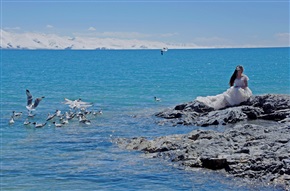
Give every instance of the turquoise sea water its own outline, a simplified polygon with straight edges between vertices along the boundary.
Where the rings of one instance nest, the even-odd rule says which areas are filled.
[[[138,152],[119,149],[114,142],[115,138],[142,136],[149,138],[173,134],[187,133],[200,127],[190,126],[160,126],[155,122],[163,119],[154,118],[154,113],[181,103],[193,100],[196,96],[215,95],[224,91],[228,88],[228,81],[236,66],[240,64],[244,66],[246,75],[250,78],[249,86],[255,95],[269,93],[290,94],[290,71],[289,48],[266,48],[264,49],[216,49],[194,50],[170,50],[162,56],[159,50],[126,50],[80,51],[25,50],[1,50],[1,190],[258,190],[280,190],[276,188],[259,185],[247,185],[238,179],[231,179],[216,172],[204,170],[198,171],[188,171],[177,168],[171,163],[157,159],[148,159]],[[85,126],[74,121],[61,128],[56,128],[49,122],[44,128],[36,129],[32,126],[24,126],[23,123],[27,117],[25,89],[29,89],[34,97],[46,96],[35,111],[36,116],[29,121],[44,122],[48,113],[52,113],[57,109],[68,111],[67,105],[62,104],[65,98],[74,100],[80,98],[85,101],[94,102],[93,110],[103,109],[103,115],[91,118],[92,125]],[[9,126],[8,122],[13,110],[23,113],[22,117],[15,119],[15,124]],[[161,98],[161,102],[154,102],[154,96]]]

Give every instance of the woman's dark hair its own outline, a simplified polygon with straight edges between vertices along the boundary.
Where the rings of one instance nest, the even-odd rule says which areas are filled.
[[[235,70],[230,79],[229,84],[231,86],[235,85],[234,84],[234,82],[236,78],[237,74],[237,70]]]
[[[238,69],[239,70],[243,70],[243,66],[239,65],[238,65],[235,70],[230,79],[229,85],[232,86],[234,85],[234,82],[237,76]]]

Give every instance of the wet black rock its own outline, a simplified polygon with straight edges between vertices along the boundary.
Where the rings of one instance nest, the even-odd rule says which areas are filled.
[[[243,178],[249,181],[260,181],[266,184],[273,184],[281,186],[286,189],[290,189],[290,124],[278,124],[266,127],[258,125],[240,124],[228,129],[224,133],[219,132],[202,130],[196,130],[184,135],[173,135],[160,137],[150,140],[143,137],[130,139],[120,138],[116,141],[121,148],[141,151],[150,157],[161,158],[175,163],[180,166],[192,168],[205,168],[213,170],[220,170],[232,176]]]
[[[281,121],[281,122],[290,116],[290,95],[284,95],[268,94],[264,95],[255,96],[251,97],[248,101],[242,103],[238,106],[225,108],[219,110],[215,110],[209,107],[202,103],[195,100],[191,102],[181,104],[176,106],[172,109],[167,109],[163,111],[154,114],[158,117],[163,118],[174,125],[178,124],[189,125],[203,126],[216,125],[221,125],[232,124],[236,123],[240,121],[260,119],[270,120],[275,121]]]
[[[150,140],[144,137],[134,138],[120,138],[116,140],[118,144],[121,148],[140,151],[144,152],[147,156],[161,158],[175,163],[185,168],[205,168],[213,170],[219,170],[235,177],[239,177],[249,181],[260,181],[266,184],[271,184],[280,185],[286,190],[290,190],[290,95],[279,95],[269,94],[267,95],[253,96],[248,101],[243,103],[238,106],[225,108],[220,110],[216,110],[196,101],[181,104],[176,106],[172,109],[167,109],[156,114],[157,117],[164,118],[165,122],[169,122],[175,125],[179,124],[200,126],[221,125],[231,124],[231,128],[226,128],[225,132],[218,132],[210,130],[196,130],[184,135],[173,135],[160,137]],[[258,119],[259,120],[256,124],[252,122]],[[266,120],[272,120],[271,124]],[[236,124],[241,121],[244,123]]]

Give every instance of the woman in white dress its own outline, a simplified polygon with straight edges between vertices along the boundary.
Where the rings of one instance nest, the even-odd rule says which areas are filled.
[[[238,65],[235,70],[230,79],[229,83],[230,87],[228,90],[221,94],[219,94],[215,96],[197,97],[196,100],[197,101],[201,102],[208,106],[213,108],[216,110],[224,108],[229,106],[233,106],[238,105],[243,102],[247,100],[252,96],[252,92],[248,87],[248,82],[249,78],[244,74],[243,73],[244,69],[243,66]]]

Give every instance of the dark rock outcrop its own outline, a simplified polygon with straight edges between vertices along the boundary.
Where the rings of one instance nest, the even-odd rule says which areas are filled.
[[[222,133],[213,131],[195,130],[188,134],[184,135],[175,135],[160,137],[153,140],[149,140],[143,137],[130,139],[121,138],[117,140],[119,146],[126,149],[142,151],[151,157],[156,157],[171,161],[183,167],[198,168],[205,168],[215,170],[221,170],[235,177],[239,177],[249,181],[256,180],[260,181],[266,184],[271,184],[282,185],[286,190],[290,188],[290,123],[280,124],[267,127],[257,125],[241,124],[229,129]]]
[[[143,137],[129,139],[123,138],[119,138],[117,142],[119,146],[126,149],[142,151],[149,157],[156,157],[171,161],[186,168],[205,168],[215,170],[220,170],[233,176],[242,178],[251,182],[253,180],[269,184],[281,185],[286,190],[290,190],[290,95],[279,95],[267,94],[269,95],[253,96],[246,102],[242,103],[238,106],[215,110],[199,102],[194,101],[178,105],[173,108],[157,113],[156,116],[164,118],[165,122],[170,122],[174,124],[192,125],[201,126],[233,124],[231,128],[226,128],[225,132],[218,132],[210,130],[195,130],[188,134],[184,135],[174,135],[155,138],[154,140],[149,140]],[[255,120],[260,119],[257,124],[251,123],[246,120]],[[270,120],[274,122],[263,123],[266,120]],[[240,124],[234,124],[240,121],[245,121]]]
[[[178,124],[202,126],[217,125],[222,124],[220,125],[232,124],[241,121],[259,119],[278,121],[284,122],[286,118],[290,117],[290,95],[284,95],[266,94],[268,95],[253,96],[247,101],[242,103],[238,106],[225,108],[224,109],[216,110],[207,106],[204,104],[195,100],[191,102],[181,104],[176,106],[172,109],[168,109],[164,111],[157,113],[156,116],[167,119],[167,122],[170,122],[174,125]]]

